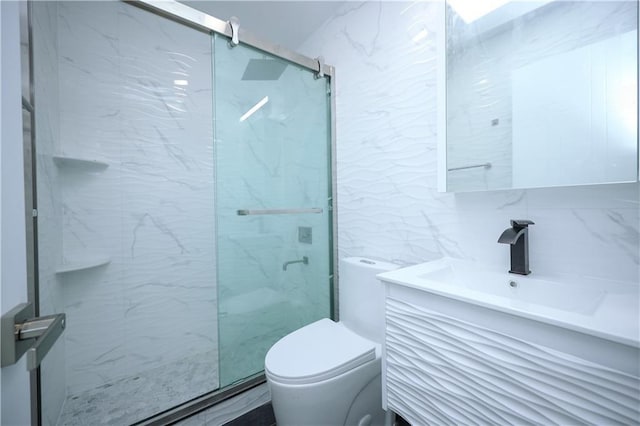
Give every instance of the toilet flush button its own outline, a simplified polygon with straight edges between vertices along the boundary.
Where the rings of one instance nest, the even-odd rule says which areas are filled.
[[[370,414],[366,414],[368,415],[363,416],[359,422],[358,421],[358,426],[370,426],[372,422],[372,417]]]

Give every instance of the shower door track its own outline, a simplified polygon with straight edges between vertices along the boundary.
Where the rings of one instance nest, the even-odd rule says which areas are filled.
[[[180,405],[141,421],[133,424],[132,426],[162,426],[176,423],[206,409],[240,394],[264,383],[266,378],[264,373],[260,373],[227,388],[208,393]]]
[[[173,0],[169,1],[141,0],[134,1],[126,0],[120,0],[132,5],[143,8],[157,14],[202,31],[215,33],[226,36],[231,39],[234,35],[229,22],[214,17]],[[266,52],[304,67],[332,78],[334,73],[334,66],[324,64],[322,58],[313,59],[273,43],[263,40],[240,28],[238,32],[238,39],[242,43]]]

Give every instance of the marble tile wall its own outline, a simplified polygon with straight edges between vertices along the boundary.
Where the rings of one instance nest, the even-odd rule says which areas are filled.
[[[141,371],[135,374],[74,395],[66,400],[57,424],[67,426],[83,426],[88,425],[115,426],[130,425],[154,415],[183,401],[201,396],[204,389],[213,387],[211,372],[217,370],[217,359],[215,355],[208,357],[198,353],[161,366]]]
[[[512,190],[454,194],[437,192],[437,114],[436,87],[445,82],[437,80],[437,43],[441,4],[433,2],[348,2],[303,45],[301,51],[312,57],[323,55],[337,70],[338,247],[340,256],[370,256],[408,263],[418,263],[446,256],[483,261],[507,270],[509,266],[509,249],[495,242],[512,218],[527,218],[537,223],[530,229],[530,260],[533,273],[556,275],[568,274],[639,282],[639,205],[640,187],[637,183],[524,190]],[[417,42],[411,40],[424,28],[429,36]]]
[[[176,32],[128,5],[97,2],[88,10],[85,3],[59,3],[58,20],[60,59],[58,64],[60,119],[58,146],[52,135],[52,147],[66,155],[105,161],[110,167],[101,171],[54,170],[63,201],[58,218],[63,227],[58,240],[65,258],[50,263],[96,255],[110,255],[110,265],[56,278],[70,323],[65,333],[67,393],[80,392],[194,353],[211,350],[217,340],[213,206],[213,162],[210,72],[204,64],[211,54],[209,40],[185,33],[178,44],[168,35]],[[482,261],[508,268],[508,249],[495,242],[511,218],[529,218],[536,222],[531,231],[531,267],[534,273],[583,275],[639,282],[639,184],[487,192],[471,194],[443,194],[436,191],[436,104],[437,70],[438,4],[421,2],[348,2],[301,48],[311,57],[322,55],[337,68],[339,256],[363,255],[408,263],[422,262],[445,255]],[[298,237],[289,223],[264,231],[278,239]],[[278,259],[268,258],[269,269],[274,275],[286,258],[304,253],[300,247]],[[189,87],[175,86],[173,80],[188,73]],[[426,27],[430,36],[416,43],[411,38]],[[311,274],[303,275],[289,282],[306,283]],[[140,27],[153,36],[137,38]],[[287,286],[280,278],[269,285]],[[236,199],[229,208],[243,208]],[[238,106],[233,119],[245,112]],[[259,230],[264,225],[257,221],[251,225]]]
[[[47,109],[59,117],[58,139],[48,140],[40,136],[42,163],[55,174],[56,188],[47,194],[61,201],[47,228],[59,233],[51,238],[39,237],[45,245],[55,244],[46,253],[63,253],[50,264],[70,263],[108,257],[111,263],[101,267],[53,276],[63,304],[59,310],[67,313],[65,369],[67,395],[73,395],[198,354],[217,356],[217,305],[216,296],[211,43],[209,36],[121,2],[58,2],[56,20],[57,42],[58,62],[51,64],[58,74],[47,74],[48,87],[57,92]],[[55,154],[107,163],[107,167],[54,167],[50,157]],[[217,388],[217,371],[212,372],[203,392]],[[53,48],[46,53],[55,56]]]

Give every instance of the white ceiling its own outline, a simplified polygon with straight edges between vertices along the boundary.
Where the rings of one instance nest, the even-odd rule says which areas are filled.
[[[192,0],[181,2],[222,20],[227,20],[232,16],[238,17],[242,28],[259,37],[292,50],[295,50],[335,12],[345,1],[338,1],[238,1]]]

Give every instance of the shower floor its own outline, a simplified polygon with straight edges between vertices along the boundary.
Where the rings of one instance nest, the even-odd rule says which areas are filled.
[[[119,380],[66,398],[57,424],[66,426],[105,425],[119,425],[130,424],[141,420],[208,392],[217,389],[219,380],[218,375],[217,353],[211,352],[184,359]]]

